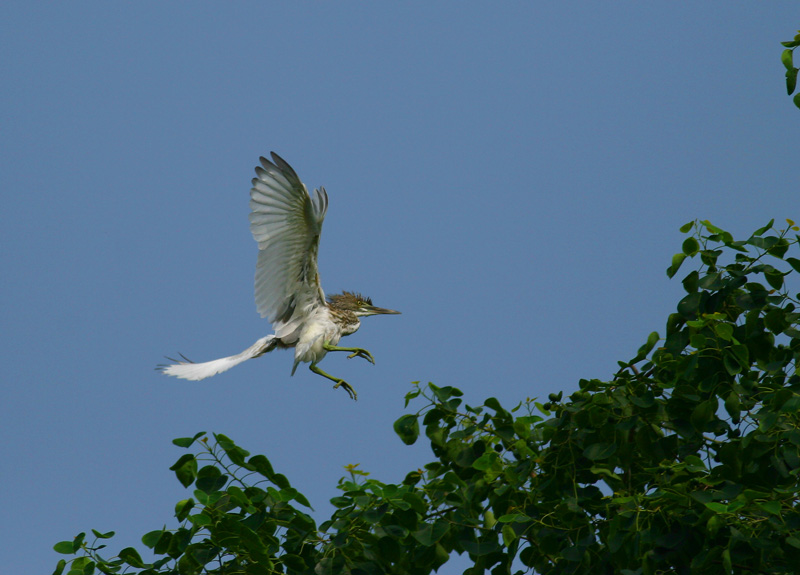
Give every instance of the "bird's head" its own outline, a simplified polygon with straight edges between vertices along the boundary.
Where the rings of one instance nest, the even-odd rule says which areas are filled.
[[[401,312],[373,306],[371,299],[358,293],[345,291],[341,294],[332,295],[328,297],[331,306],[340,310],[349,311],[358,316],[366,316],[382,314],[400,314]]]

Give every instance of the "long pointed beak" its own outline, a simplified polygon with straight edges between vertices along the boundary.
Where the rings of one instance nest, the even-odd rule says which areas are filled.
[[[372,306],[368,306],[367,309],[371,315],[384,314],[401,314],[401,312],[389,309]]]

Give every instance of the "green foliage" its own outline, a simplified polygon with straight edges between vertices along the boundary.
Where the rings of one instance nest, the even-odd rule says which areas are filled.
[[[794,64],[793,57],[793,53],[796,47],[800,45],[800,31],[792,41],[784,42],[780,43],[785,47],[781,55],[781,60],[786,70],[786,79],[787,93],[791,96],[795,91],[797,84],[798,69]],[[800,91],[792,98],[796,106],[800,109]]]
[[[419,408],[399,418],[393,427],[404,444],[426,439],[434,459],[396,484],[379,482],[356,465],[348,465],[330,518],[318,526],[304,510],[310,503],[261,455],[252,456],[221,433],[174,440],[176,446],[193,449],[172,466],[179,481],[194,491],[174,508],[179,526],[145,533],[141,541],[159,560],[148,564],[136,550],[128,547],[108,561],[99,553],[113,532],[56,543],[55,551],[78,557],[59,561],[56,572],[80,573],[199,574],[428,574],[444,565],[454,553],[470,557],[467,575],[535,572],[540,574],[795,573],[800,562],[800,376],[795,372],[800,355],[800,294],[790,292],[792,274],[800,272],[797,226],[776,232],[771,221],[744,241],[705,221],[689,223],[681,229],[689,235],[666,272],[672,278],[689,260],[697,264],[681,281],[686,293],[668,319],[664,338],[653,331],[631,360],[618,363],[621,369],[609,380],[581,380],[573,394],[551,393],[546,404],[527,399],[508,411],[493,397],[474,407],[464,402],[458,388],[416,385],[405,399]]]

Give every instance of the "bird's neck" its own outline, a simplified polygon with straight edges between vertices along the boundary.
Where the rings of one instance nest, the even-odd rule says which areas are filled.
[[[330,305],[329,310],[333,320],[341,329],[342,336],[350,335],[358,330],[360,326],[360,321],[357,315],[351,311],[338,308]]]

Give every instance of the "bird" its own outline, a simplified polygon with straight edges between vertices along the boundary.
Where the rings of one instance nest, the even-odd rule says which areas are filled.
[[[329,351],[349,352],[348,358],[360,357],[374,364],[375,360],[370,352],[362,348],[337,346],[341,338],[359,330],[361,317],[383,314],[401,314],[394,310],[374,306],[371,299],[356,292],[347,291],[326,297],[321,285],[318,271],[317,258],[322,226],[328,207],[328,194],[322,185],[310,194],[292,167],[275,152],[271,152],[271,160],[262,156],[250,191],[250,230],[259,247],[255,277],[255,300],[258,313],[272,323],[274,333],[261,338],[239,354],[197,364],[181,354],[182,361],[166,358],[174,363],[157,366],[164,374],[188,380],[198,381],[226,371],[239,364],[277,349],[294,348],[294,364],[290,375],[294,375],[300,363],[308,363],[311,371],[335,382],[334,389],[343,388],[354,401],[358,394],[349,383],[322,370],[318,365]]]

